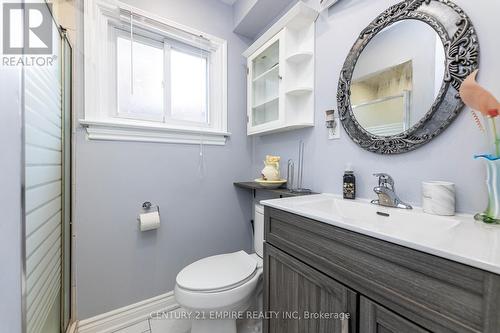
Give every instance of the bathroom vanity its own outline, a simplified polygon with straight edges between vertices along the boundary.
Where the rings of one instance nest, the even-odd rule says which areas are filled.
[[[264,333],[378,332],[410,333],[417,332],[500,332],[500,230],[473,222],[470,216],[444,218],[425,214],[418,209],[412,211],[374,206],[362,201],[347,201],[331,195],[312,195],[314,196],[263,201],[265,208],[264,294],[264,311],[275,311],[281,314],[264,322]],[[349,313],[349,319],[316,318],[307,320],[297,320],[286,316],[299,316],[304,319],[307,312],[328,314],[337,313]]]

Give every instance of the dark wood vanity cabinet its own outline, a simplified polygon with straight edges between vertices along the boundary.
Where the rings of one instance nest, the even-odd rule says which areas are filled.
[[[348,319],[340,320],[333,318],[335,314],[356,312],[357,300],[357,294],[348,288],[318,271],[277,249],[270,245],[266,245],[266,269],[269,273],[267,281],[268,291],[265,298],[265,307],[276,313],[269,322],[268,333],[279,333],[283,332],[292,333],[321,332],[342,333],[348,333],[349,322],[357,322]],[[315,317],[320,313],[324,314],[324,317]]]
[[[426,333],[430,332],[422,328],[389,310],[364,297],[360,297],[360,306],[359,310],[360,314],[360,332],[371,333]]]
[[[264,333],[374,333],[471,332],[500,333],[500,276],[452,261],[336,227],[276,209],[265,207],[264,290],[264,310],[280,314],[264,321]],[[334,318],[301,318],[305,312],[319,314],[350,313],[350,320],[338,320]],[[302,319],[293,318],[294,314]]]

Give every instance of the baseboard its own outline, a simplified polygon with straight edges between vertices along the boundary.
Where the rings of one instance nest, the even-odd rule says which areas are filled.
[[[87,319],[78,322],[77,329],[77,333],[110,333],[143,321],[150,318],[150,314],[154,312],[171,311],[180,307],[176,302],[173,291],[147,300],[146,300],[118,309]]]
[[[78,323],[77,321],[73,321],[68,327],[66,331],[66,333],[77,333],[77,327]]]

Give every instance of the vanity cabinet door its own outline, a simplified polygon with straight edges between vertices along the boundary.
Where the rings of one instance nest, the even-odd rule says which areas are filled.
[[[357,294],[351,290],[327,276],[270,245],[265,243],[265,264],[264,307],[271,317],[264,322],[264,333],[352,333],[357,332],[356,324]],[[348,319],[340,320],[338,314],[348,315]]]
[[[392,312],[364,297],[360,297],[360,333],[429,333],[429,331],[423,329],[404,318]]]

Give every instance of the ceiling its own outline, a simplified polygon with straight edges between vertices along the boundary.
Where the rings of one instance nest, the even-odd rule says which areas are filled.
[[[285,9],[298,2],[300,0],[217,0],[228,5],[233,6],[234,32],[254,40],[268,25],[276,20],[283,13]]]
[[[255,0],[253,1],[246,1],[252,4],[246,7],[239,15],[235,16],[235,26],[233,31],[239,34],[254,40],[264,29],[268,28],[269,24],[275,21],[287,8],[299,0]]]

